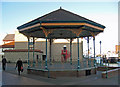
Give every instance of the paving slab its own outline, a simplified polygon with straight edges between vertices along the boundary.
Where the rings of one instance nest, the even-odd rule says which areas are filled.
[[[96,75],[92,75],[80,77],[81,78],[73,77],[59,77],[55,79],[56,78],[52,78],[42,77],[38,75],[28,74],[27,75],[27,71],[26,69],[28,68],[24,68],[24,72],[20,75],[22,76],[18,76],[17,74],[17,70],[14,69],[14,64],[9,64],[9,67],[8,65],[6,71],[4,71],[2,75],[3,77],[3,85],[11,85],[9,84],[14,85],[118,85],[118,76],[115,76],[107,79],[103,79],[101,76],[101,71],[98,71]]]

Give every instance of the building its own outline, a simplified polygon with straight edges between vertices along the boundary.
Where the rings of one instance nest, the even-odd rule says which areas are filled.
[[[5,44],[1,45],[0,44],[0,48],[2,48],[2,50],[10,49],[14,49],[15,45],[15,34],[7,34],[3,40],[3,43]]]
[[[116,50],[116,55],[117,53],[120,60],[120,45],[117,45],[115,46]]]
[[[3,50],[5,58],[6,57],[8,62],[16,62],[18,58],[22,58],[22,59],[25,63],[28,59],[28,46],[27,37],[26,37],[22,34],[17,31],[15,31],[15,34],[7,34],[3,40],[4,42],[3,46],[2,44],[1,47]],[[64,41],[63,42],[59,40],[60,41],[56,41],[56,39],[54,39],[52,45],[51,50],[52,48],[52,61],[61,61],[61,50],[62,50],[64,45],[66,45],[69,52],[70,52],[70,46],[69,42],[70,44],[69,40],[66,40],[60,39]],[[36,61],[39,56],[40,61],[41,60],[43,60],[43,56],[41,55],[45,55],[45,39],[40,39],[42,38],[38,39],[36,37],[35,44],[35,50],[34,48],[35,55],[34,53],[35,61]],[[76,41],[73,41],[72,48],[72,54],[73,52],[72,56],[73,60],[72,58],[73,61],[77,61],[77,45]],[[83,45],[84,44],[80,43],[80,58],[82,61],[83,53]],[[31,44],[30,57],[30,61],[33,61],[33,53],[32,46]],[[50,50],[50,44],[48,39],[48,48],[47,46],[48,52],[47,51],[48,55],[48,62],[49,60],[50,54],[49,56]],[[10,41],[9,43],[4,41]],[[69,58],[68,61],[70,61]],[[14,39],[13,37],[14,35]]]
[[[4,54],[2,51],[12,49],[14,49],[15,43],[15,37],[14,39],[15,35],[16,34],[7,34],[3,40],[3,43],[5,44],[1,45],[0,46],[0,61],[2,61],[2,58]]]

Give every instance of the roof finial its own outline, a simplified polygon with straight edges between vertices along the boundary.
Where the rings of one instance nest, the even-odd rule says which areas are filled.
[[[62,9],[61,5],[60,8],[61,9]]]

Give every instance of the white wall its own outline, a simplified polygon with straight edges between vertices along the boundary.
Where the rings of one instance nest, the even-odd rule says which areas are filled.
[[[23,62],[24,61],[28,60],[28,52],[4,52],[5,58],[6,56],[7,61],[14,62],[15,62],[20,58],[21,58]],[[36,59],[36,55],[39,55],[39,58],[42,58],[42,53],[37,52],[36,51],[34,55],[35,55],[34,59],[35,57],[35,61]],[[29,56],[31,57],[29,57],[30,61],[33,61],[33,52],[30,52]]]
[[[57,60],[55,61],[60,61],[61,59],[61,50],[62,50],[64,45],[66,45],[69,53],[70,51],[70,44],[68,43],[53,43],[52,46],[52,59]],[[43,41],[39,42],[41,41],[35,43],[35,49],[39,49],[39,50],[43,51],[44,56],[46,53],[46,46],[45,41]],[[72,46],[72,57],[74,61],[77,60],[78,57],[76,56],[78,56],[78,52],[77,43],[73,43]],[[27,49],[28,47],[28,43],[26,42],[15,42],[15,49]],[[82,51],[83,47],[82,49],[82,45],[81,42],[79,48],[80,46],[80,52],[79,50],[80,55],[80,59],[82,59],[82,54],[83,56],[82,52],[83,53]],[[49,41],[47,47],[48,61],[49,59],[49,53],[50,51],[49,52],[50,48],[49,50],[50,46]]]

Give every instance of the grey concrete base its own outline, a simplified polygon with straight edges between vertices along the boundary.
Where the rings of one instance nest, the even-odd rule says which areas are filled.
[[[76,70],[78,69],[74,70],[56,70],[58,71],[52,70],[54,71],[50,70],[51,71],[47,70],[37,69],[32,68],[28,68],[27,71],[28,74],[34,74],[39,75],[45,77],[50,77],[54,78],[59,77],[78,77],[85,76],[89,75],[96,74],[96,68],[94,67],[90,67],[92,68],[87,68]]]

